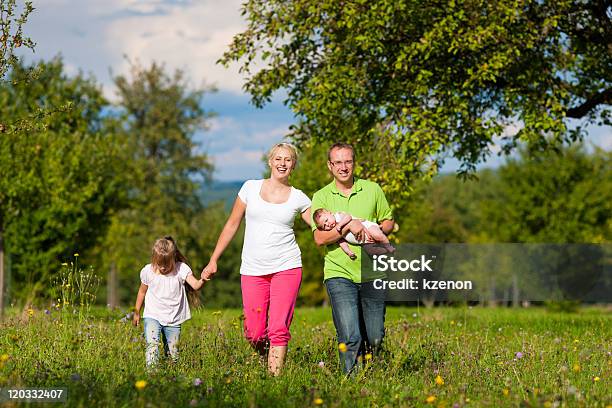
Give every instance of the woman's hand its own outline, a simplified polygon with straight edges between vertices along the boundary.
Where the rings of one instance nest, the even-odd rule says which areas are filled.
[[[202,270],[201,279],[208,282],[217,271],[217,265],[216,261],[215,261],[210,260],[207,266]]]

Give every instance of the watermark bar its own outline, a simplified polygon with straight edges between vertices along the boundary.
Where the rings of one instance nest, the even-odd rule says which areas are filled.
[[[45,388],[9,388],[0,388],[0,403],[9,402],[66,402],[67,398],[67,388],[63,387]]]
[[[569,300],[590,303],[612,303],[612,244],[402,244],[392,254],[374,250],[363,251],[362,266],[362,282],[372,282],[374,289],[386,291],[386,299],[393,302],[418,301],[522,302],[537,302]]]

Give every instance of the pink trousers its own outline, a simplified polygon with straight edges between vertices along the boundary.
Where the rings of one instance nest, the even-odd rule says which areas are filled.
[[[253,276],[241,275],[241,283],[244,317],[245,315],[244,327],[245,337],[255,346],[259,343],[269,341],[271,346],[286,346],[291,337],[289,329],[293,317],[296,300],[302,277],[302,268],[299,267],[263,276]]]

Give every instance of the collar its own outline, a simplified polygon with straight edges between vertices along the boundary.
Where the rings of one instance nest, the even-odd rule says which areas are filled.
[[[362,180],[354,176],[353,180],[354,180],[351,194],[355,193],[364,189],[363,188]],[[342,195],[341,193],[338,189],[334,179],[330,184],[331,190],[332,193],[335,194]]]

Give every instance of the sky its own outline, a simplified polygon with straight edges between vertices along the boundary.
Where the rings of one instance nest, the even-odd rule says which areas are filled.
[[[105,95],[113,100],[115,93],[112,83],[111,66],[113,75],[128,73],[130,63],[126,58],[146,66],[153,61],[164,63],[169,70],[184,69],[194,86],[214,85],[219,91],[205,96],[203,102],[204,108],[218,113],[211,121],[209,130],[198,134],[196,138],[215,163],[214,179],[221,181],[242,180],[261,177],[264,169],[262,158],[269,146],[282,140],[293,120],[293,114],[282,102],[282,97],[278,96],[261,110],[250,105],[250,97],[242,91],[243,80],[236,64],[227,69],[215,63],[227,48],[234,35],[242,31],[246,25],[240,13],[242,0],[33,0],[35,11],[30,17],[25,30],[36,44],[35,54],[25,55],[27,60],[48,59],[58,55],[62,56],[68,74],[82,72],[93,75],[103,88]],[[612,148],[612,128],[590,127],[587,140],[608,150]],[[496,167],[504,161],[493,154],[481,167]],[[449,159],[442,171],[454,171],[457,167],[457,162]]]

